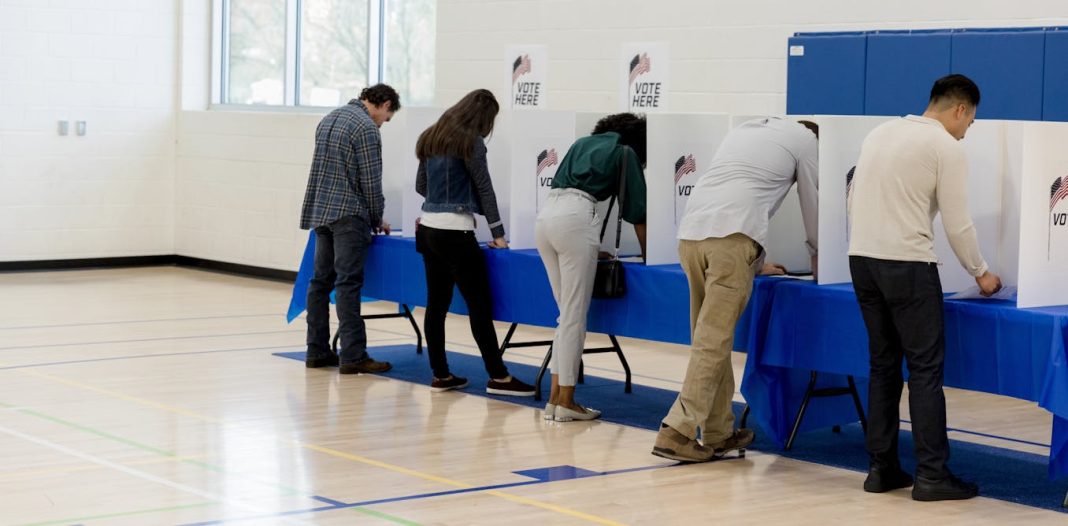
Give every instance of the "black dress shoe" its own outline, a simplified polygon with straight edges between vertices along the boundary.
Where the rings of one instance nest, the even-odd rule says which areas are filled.
[[[864,491],[874,493],[882,493],[894,490],[908,487],[913,485],[913,477],[899,468],[890,468],[886,469],[870,468],[868,475],[863,485]]]
[[[335,367],[339,365],[339,357],[335,354],[331,354],[314,357],[306,357],[305,363],[307,368]]]
[[[978,488],[976,484],[964,481],[953,475],[949,475],[941,480],[934,480],[918,476],[913,487],[912,498],[917,501],[966,500],[978,496]]]

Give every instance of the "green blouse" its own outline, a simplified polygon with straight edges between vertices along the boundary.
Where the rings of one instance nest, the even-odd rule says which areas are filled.
[[[644,224],[646,220],[646,187],[643,170],[635,152],[631,149],[619,143],[620,135],[614,131],[580,138],[572,145],[562,160],[552,183],[552,188],[575,188],[589,193],[599,201],[604,201],[617,194],[620,177],[620,169],[625,166],[626,172],[625,181],[626,189],[622,207],[622,218],[632,224]]]

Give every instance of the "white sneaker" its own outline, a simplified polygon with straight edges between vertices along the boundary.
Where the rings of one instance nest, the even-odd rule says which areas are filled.
[[[584,407],[585,412],[580,412],[574,411],[566,407],[557,405],[555,409],[554,418],[555,422],[585,421],[597,419],[601,415],[600,411],[590,408]]]
[[[555,416],[556,406],[555,404],[547,403],[544,410],[543,415],[543,420],[554,420]]]

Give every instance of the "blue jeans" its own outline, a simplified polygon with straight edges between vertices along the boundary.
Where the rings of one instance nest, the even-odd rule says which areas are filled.
[[[349,216],[315,229],[316,243],[314,262],[314,274],[308,289],[307,302],[307,358],[311,359],[330,355],[330,315],[329,311],[330,291],[335,290],[336,308],[340,324],[340,341],[339,360],[341,364],[356,363],[367,358],[365,325],[360,313],[361,293],[364,280],[364,261],[372,240],[371,230],[366,221],[356,216]]]

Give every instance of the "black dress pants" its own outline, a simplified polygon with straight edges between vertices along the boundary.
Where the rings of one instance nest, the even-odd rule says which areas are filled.
[[[903,384],[902,359],[904,358],[909,374],[909,403],[917,463],[916,476],[940,480],[949,473],[946,466],[949,455],[943,387],[945,354],[943,294],[936,265],[931,263],[896,261],[850,256],[850,268],[854,287],[869,337],[870,367],[870,384],[868,404],[868,426],[866,444],[873,468],[885,469],[898,467],[899,407]]]

